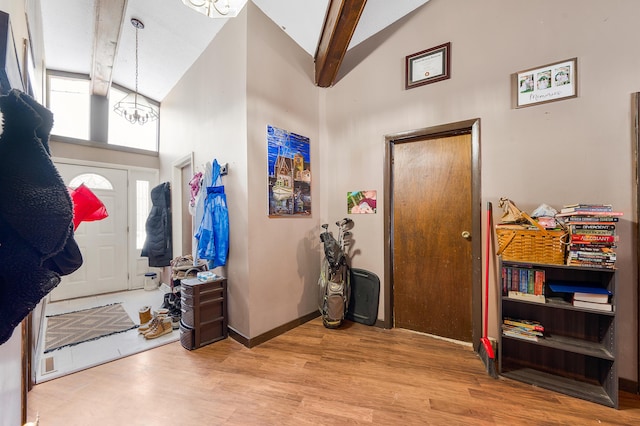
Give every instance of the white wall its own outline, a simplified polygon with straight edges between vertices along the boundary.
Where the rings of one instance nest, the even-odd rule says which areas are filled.
[[[311,141],[312,173],[319,165],[318,89],[313,85],[313,59],[249,1],[238,17],[228,21],[208,48],[163,101],[160,148],[163,180],[170,179],[170,164],[193,150],[196,166],[217,157],[219,162],[229,164],[229,175],[223,178],[230,215],[230,252],[227,267],[221,268],[221,273],[228,277],[229,326],[246,338],[252,338],[316,310],[315,291],[319,267],[318,236],[320,175],[313,183],[312,195],[314,212],[311,218],[267,219],[267,182],[266,128],[268,124],[310,137]]]
[[[22,413],[21,409],[22,403],[21,389],[22,371],[22,346],[21,333],[22,327],[19,325],[14,331],[10,339],[0,346],[0,388],[0,426],[13,426],[22,424]]]
[[[378,212],[382,212],[383,185],[384,135],[480,117],[481,121],[482,206],[492,200],[495,214],[499,219],[498,200],[505,195],[524,209],[530,211],[543,202],[556,207],[575,202],[607,202],[625,214],[618,228],[621,239],[618,249],[618,312],[619,372],[622,377],[636,381],[636,331],[637,278],[633,224],[636,220],[634,209],[634,143],[632,139],[631,94],[640,90],[640,64],[635,27],[640,16],[640,2],[633,0],[600,1],[568,0],[562,2],[543,0],[534,3],[525,0],[472,2],[461,0],[432,0],[397,25],[346,56],[345,64],[356,56],[362,59],[331,88],[323,92],[323,126],[321,177],[323,186],[330,188],[323,196],[331,218],[344,213],[344,194],[349,190],[378,189]],[[510,76],[513,72],[578,57],[578,98],[520,109],[511,109]],[[451,41],[451,79],[408,90],[404,89],[404,62],[405,56]],[[358,215],[353,233],[362,254],[353,258],[353,265],[384,275],[383,214]],[[490,335],[497,336],[496,298],[492,296]]]
[[[249,189],[247,204],[249,215],[248,246],[251,294],[249,308],[251,319],[251,336],[256,336],[317,310],[317,284],[320,267],[319,243],[320,203],[319,190],[322,184],[322,175],[318,173],[320,146],[318,114],[319,110],[319,89],[313,83],[313,59],[292,40],[253,3],[248,2],[248,53],[247,90]],[[267,124],[310,138],[312,217],[268,218],[268,179],[266,134]]]
[[[196,171],[203,171],[206,163],[217,159],[219,163],[229,163],[229,174],[223,177],[230,218],[230,247],[227,267],[219,268],[218,273],[228,277],[229,325],[244,336],[249,337],[250,318],[249,305],[250,292],[247,230],[249,226],[247,204],[248,192],[246,86],[247,54],[247,15],[245,9],[235,18],[228,21],[207,49],[162,102],[160,140],[161,181],[171,180],[171,163],[193,151]]]

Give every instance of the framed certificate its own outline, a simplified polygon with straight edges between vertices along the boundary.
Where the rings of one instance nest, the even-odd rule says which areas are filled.
[[[413,54],[406,57],[406,72],[405,89],[408,89],[423,85],[440,81],[450,78],[450,65],[451,43],[450,42],[419,52]]]

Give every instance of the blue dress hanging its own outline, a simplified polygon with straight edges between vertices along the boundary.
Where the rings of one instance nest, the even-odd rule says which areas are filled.
[[[198,258],[208,260],[210,269],[220,266],[224,266],[227,260],[229,244],[229,221],[226,197],[220,176],[220,166],[215,158],[212,167],[212,175],[211,186],[206,186],[206,197],[204,203],[204,214],[200,225],[195,237],[198,241],[197,250],[197,254]]]

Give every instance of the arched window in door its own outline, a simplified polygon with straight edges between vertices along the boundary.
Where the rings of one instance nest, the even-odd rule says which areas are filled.
[[[83,183],[89,188],[91,189],[114,190],[112,183],[108,179],[101,175],[93,173],[83,173],[71,179],[69,186],[72,188],[76,188]]]

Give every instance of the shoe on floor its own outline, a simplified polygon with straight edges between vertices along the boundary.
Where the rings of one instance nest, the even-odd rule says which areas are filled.
[[[179,329],[180,322],[181,318],[180,316],[171,316],[172,329],[175,330]]]
[[[152,320],[152,317],[151,310],[150,306],[145,306],[139,309],[139,315],[140,323],[141,325],[147,323]]]
[[[144,335],[145,334],[155,328],[160,324],[162,318],[166,317],[166,315],[156,315],[150,321],[145,324],[140,326],[138,329],[139,333]]]
[[[171,318],[167,317],[163,317],[160,322],[157,326],[146,333],[144,335],[146,339],[153,339],[172,332],[173,331]]]

